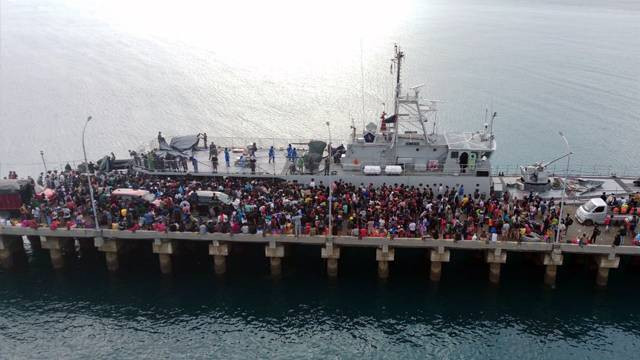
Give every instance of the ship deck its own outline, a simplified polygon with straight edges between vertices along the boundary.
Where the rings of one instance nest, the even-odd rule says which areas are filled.
[[[275,162],[269,163],[268,148],[258,148],[255,154],[256,160],[256,172],[252,174],[246,160],[246,166],[242,167],[237,163],[241,155],[247,156],[247,152],[242,148],[233,148],[231,153],[230,166],[226,167],[223,150],[218,153],[218,166],[217,171],[213,171],[212,165],[208,157],[208,149],[199,149],[193,153],[198,163],[198,172],[194,169],[191,162],[188,162],[188,171],[162,170],[150,170],[138,167],[136,170],[143,173],[165,176],[175,176],[188,175],[205,177],[210,176],[235,176],[261,178],[285,178],[294,181],[308,182],[313,177],[318,183],[331,181],[323,172],[324,163],[322,161],[318,174],[290,174],[289,169],[291,163],[287,158],[286,147],[276,148]],[[603,192],[622,195],[631,193],[640,192],[640,187],[633,184],[635,177],[593,176],[587,176],[581,177],[571,176],[570,179],[577,179],[599,181],[603,182],[600,187],[587,191],[572,191],[567,193],[567,199],[577,201],[594,197],[599,197]],[[475,177],[459,174],[445,174],[441,172],[406,172],[401,175],[393,176],[369,176],[356,172],[344,171],[340,164],[333,164],[332,175],[336,178],[346,177],[353,178],[353,183],[380,183],[387,179],[386,183],[406,183],[410,185],[428,185],[429,181],[420,180],[416,181],[409,181],[409,179],[416,177],[423,179],[428,176],[454,176],[459,179]],[[512,175],[490,177],[494,190],[499,192],[508,191],[514,196],[525,197],[529,195],[530,190],[526,190],[519,186],[519,176]],[[563,190],[557,189],[551,189],[543,192],[533,192],[545,198],[560,198]],[[303,156],[306,150],[298,148],[298,156]]]

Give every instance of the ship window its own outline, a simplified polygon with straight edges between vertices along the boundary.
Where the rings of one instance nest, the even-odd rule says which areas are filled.
[[[453,151],[452,153],[451,151],[451,158],[458,158],[459,154],[457,151]]]
[[[421,148],[416,148],[417,153],[420,149]]]
[[[434,153],[437,149],[435,148],[433,148]]]
[[[479,187],[479,184],[477,182],[476,187]]]

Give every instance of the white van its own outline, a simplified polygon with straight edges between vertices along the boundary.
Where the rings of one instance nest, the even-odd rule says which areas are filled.
[[[576,212],[575,217],[578,222],[586,225],[603,224],[608,214],[611,218],[611,223],[614,224],[624,221],[626,217],[631,216],[624,214],[616,214],[612,213],[610,208],[605,201],[600,198],[592,198],[579,207]]]

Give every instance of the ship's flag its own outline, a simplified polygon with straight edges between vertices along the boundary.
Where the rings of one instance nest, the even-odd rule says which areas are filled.
[[[397,119],[397,115],[394,114],[394,115],[388,117],[383,121],[386,123],[395,123]]]

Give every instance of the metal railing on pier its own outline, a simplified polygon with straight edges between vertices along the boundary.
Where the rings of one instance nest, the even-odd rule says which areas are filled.
[[[567,175],[570,177],[640,177],[640,168],[633,166],[634,167],[629,166],[617,167],[606,165],[572,164]],[[492,175],[504,174],[506,176],[521,176],[520,167],[522,165],[504,164],[492,165]],[[553,164],[545,169],[550,176],[558,176],[562,177],[566,175],[566,167],[561,164]]]

